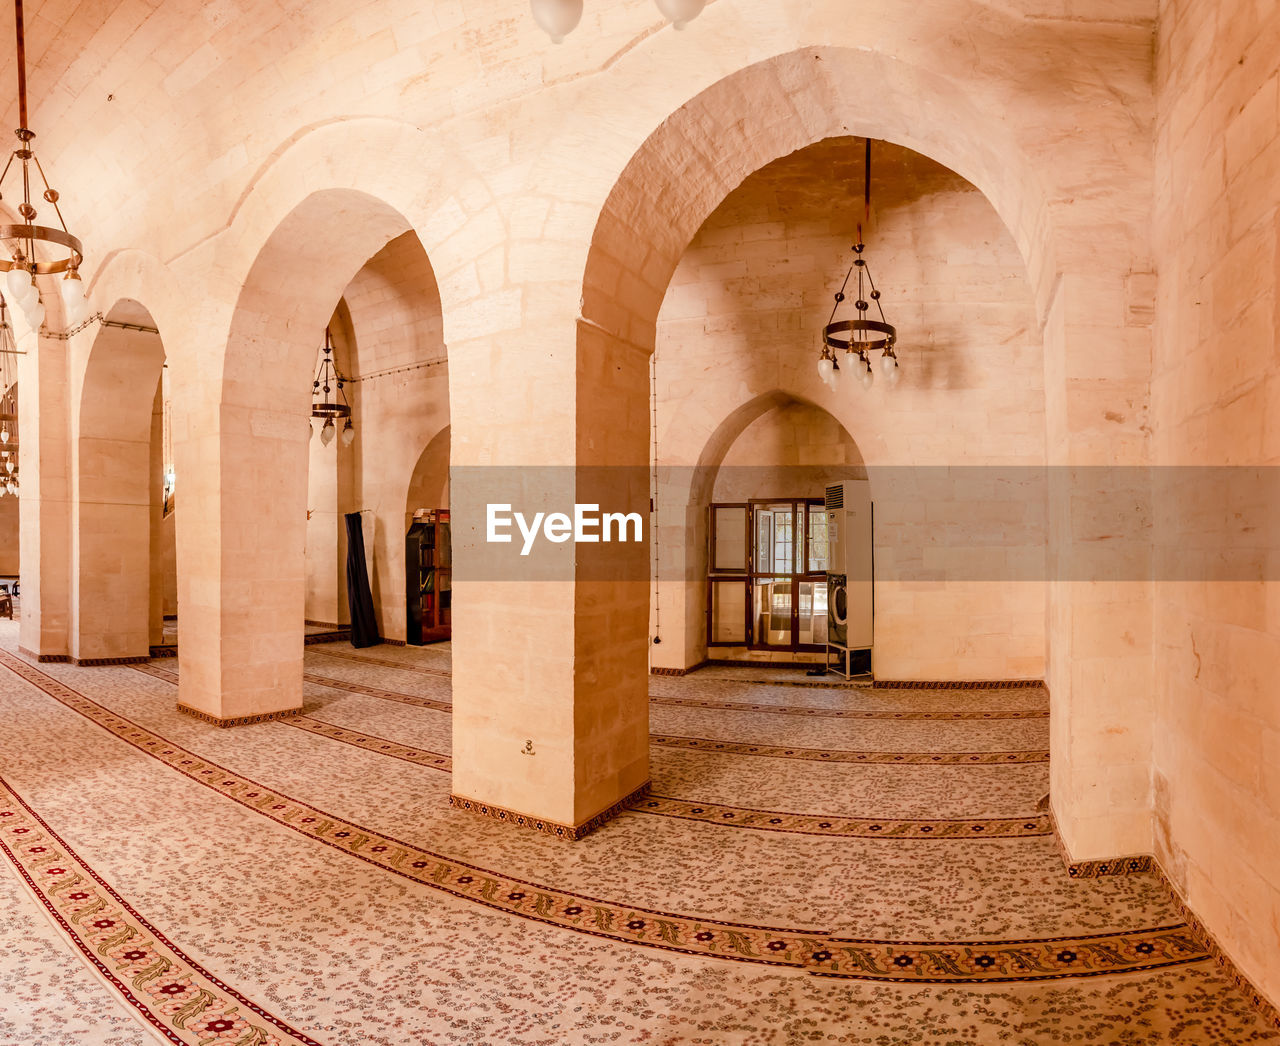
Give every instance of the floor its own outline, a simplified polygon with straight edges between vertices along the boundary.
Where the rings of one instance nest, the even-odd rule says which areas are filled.
[[[653,794],[581,842],[568,843],[449,809],[449,648],[308,646],[305,714],[295,719],[221,731],[175,711],[177,660],[99,669],[33,663],[17,655],[17,625],[0,620],[0,934],[0,1042],[22,1044],[234,1043],[239,1044],[570,1043],[1280,1043],[1208,958],[1150,875],[1069,880],[1038,802],[1047,790],[1047,701],[1043,690],[901,691],[763,678],[753,668],[651,678]]]

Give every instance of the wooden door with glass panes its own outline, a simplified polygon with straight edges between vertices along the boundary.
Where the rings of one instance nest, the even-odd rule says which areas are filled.
[[[708,645],[797,652],[822,649],[826,641],[827,601],[826,569],[827,565],[826,519],[820,499],[758,499],[745,503],[712,504],[709,517]]]

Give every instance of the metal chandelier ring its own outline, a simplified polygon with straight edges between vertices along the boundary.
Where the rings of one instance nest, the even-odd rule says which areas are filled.
[[[80,240],[62,229],[25,224],[0,225],[0,240],[32,240],[57,244],[67,248],[72,252],[71,257],[56,261],[35,263],[34,270],[37,275],[56,274],[78,266],[83,259],[84,249]],[[0,272],[8,271],[18,266],[14,261],[0,257]]]
[[[896,343],[896,328],[888,323],[872,320],[844,320],[831,323],[823,329],[825,343],[831,347],[848,351],[861,352],[890,349]],[[884,337],[865,340],[855,340],[855,335],[859,332],[872,332],[885,335]]]

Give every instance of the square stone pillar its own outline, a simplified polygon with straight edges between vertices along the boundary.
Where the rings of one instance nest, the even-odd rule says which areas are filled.
[[[1087,278],[1064,275],[1049,311],[1045,342],[1049,469],[1049,592],[1047,621],[1051,732],[1051,803],[1062,839],[1072,862],[1152,853],[1151,763],[1154,707],[1152,688],[1152,492],[1147,424],[1151,344],[1148,313],[1126,307],[1127,277]]]
[[[72,346],[73,360],[87,349],[82,388],[73,394],[72,430],[75,440],[72,475],[74,514],[71,652],[78,662],[98,663],[147,658],[150,644],[152,483],[156,401],[161,383],[164,354],[159,338],[152,333],[105,327],[78,335]]]
[[[526,336],[503,340],[519,349],[519,364],[486,341],[450,345],[453,448],[451,503],[454,548],[453,647],[453,805],[563,836],[583,835],[648,787],[647,623],[648,619],[648,354],[591,326],[558,318],[531,323],[526,310]],[[644,523],[643,541],[608,545],[540,542],[527,558],[519,556],[519,542],[497,546],[487,541],[486,504],[509,503],[516,510],[572,513],[574,504],[599,504],[602,511],[637,512]]]
[[[247,723],[294,713],[302,707],[308,425],[303,410],[225,404],[199,395],[198,383],[185,374],[174,386],[174,446],[176,461],[176,525],[179,619],[180,709],[225,726]]]
[[[71,529],[68,352],[67,341],[28,334],[18,340],[18,348],[27,354],[19,357],[18,435],[20,450],[20,491],[19,502],[21,598],[20,647],[37,657],[65,659],[69,652],[71,597]]]

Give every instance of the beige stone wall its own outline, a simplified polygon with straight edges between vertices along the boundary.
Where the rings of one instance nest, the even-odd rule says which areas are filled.
[[[917,153],[881,141],[873,149],[873,220],[865,232],[868,261],[890,321],[900,330],[901,382],[861,389],[848,365],[835,393],[821,385],[815,370],[821,333],[852,257],[850,246],[862,214],[862,141],[837,137],[778,160],[750,176],[710,215],[680,260],[658,316],[656,367],[659,469],[683,465],[791,468],[845,463],[848,478],[870,467],[876,512],[876,673],[885,679],[1042,679],[1045,670],[1044,491],[1039,477],[1011,471],[1045,464],[1044,361],[1031,287],[1016,243],[986,199],[965,179]],[[659,543],[667,563],[684,562],[690,584],[658,584],[664,642],[652,651],[653,664],[687,667],[705,657],[705,489],[690,497],[687,484],[659,499]],[[922,547],[988,540],[994,548],[989,579],[901,579]],[[984,538],[975,518],[985,465],[1026,483],[1025,493],[1010,495],[1002,515],[981,521],[992,533]],[[769,474],[715,479],[716,499],[823,493],[823,473],[804,475],[805,490],[767,490]],[[727,419],[749,402],[767,407],[778,394],[809,407],[772,407],[721,449],[714,446]],[[971,483],[941,483],[940,470],[948,465],[970,468]],[[852,294],[839,316],[851,316]]]
[[[1160,272],[1153,405],[1157,460],[1162,465],[1280,465],[1280,216],[1280,76],[1280,18],[1270,3],[1169,0],[1162,3],[1157,61],[1159,93],[1157,243]],[[1280,707],[1275,683],[1280,657],[1280,582],[1190,580],[1155,586],[1156,733],[1154,751],[1157,855],[1172,878],[1238,964],[1273,999],[1280,999]],[[1274,578],[1275,558],[1243,550],[1231,558],[1198,554],[1235,541],[1232,520],[1213,507],[1225,504],[1221,473],[1204,472],[1177,483],[1159,503],[1161,565],[1231,565],[1259,578]],[[1275,545],[1274,517],[1263,547]]]

